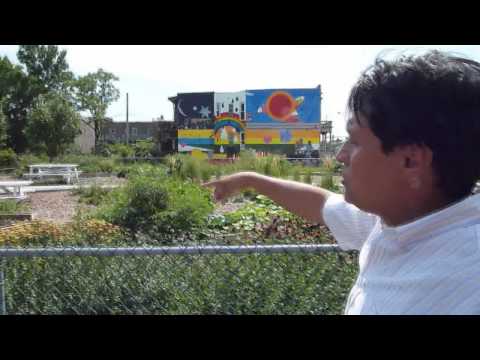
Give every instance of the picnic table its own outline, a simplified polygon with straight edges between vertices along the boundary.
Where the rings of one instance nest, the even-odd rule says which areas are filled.
[[[24,174],[24,178],[25,177],[32,179],[41,179],[45,177],[62,177],[69,185],[74,178],[78,182],[81,171],[77,170],[79,165],[75,164],[34,164],[29,166],[29,173]]]
[[[14,181],[0,181],[0,199],[18,199],[18,200],[26,198],[23,187],[27,186],[32,184],[32,181],[12,180]]]

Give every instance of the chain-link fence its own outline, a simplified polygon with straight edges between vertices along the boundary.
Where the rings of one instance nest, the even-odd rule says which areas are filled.
[[[335,245],[313,245],[211,246],[119,248],[68,247],[62,248],[0,248],[0,313],[5,314],[341,314],[349,291],[357,272],[357,252],[343,252]]]

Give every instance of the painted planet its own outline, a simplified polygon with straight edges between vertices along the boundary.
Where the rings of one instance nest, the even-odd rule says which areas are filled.
[[[297,106],[296,101],[287,92],[279,91],[273,93],[268,99],[266,105],[266,110],[269,116],[274,119],[281,120],[286,120],[292,112],[294,112]]]

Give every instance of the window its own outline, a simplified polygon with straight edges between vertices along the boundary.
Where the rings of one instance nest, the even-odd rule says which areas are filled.
[[[219,116],[220,112],[220,104],[218,101],[216,104],[216,115]]]
[[[242,120],[243,119],[244,121],[245,117],[245,105],[242,101],[241,106],[241,112],[240,116]]]
[[[135,136],[137,135],[137,128],[133,127],[131,129],[131,134]]]
[[[233,113],[233,104],[229,104],[228,109],[230,110],[227,110],[231,113]]]
[[[111,128],[110,130],[110,134],[112,135],[116,135],[114,134],[116,133],[114,128]]]

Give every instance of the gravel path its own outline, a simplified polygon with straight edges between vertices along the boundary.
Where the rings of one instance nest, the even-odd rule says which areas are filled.
[[[29,193],[28,198],[30,205],[33,219],[46,220],[58,223],[64,223],[72,221],[74,215],[79,207],[88,208],[88,205],[83,204],[79,204],[78,200],[79,196],[73,195],[71,191],[54,191],[50,192],[41,192]]]

